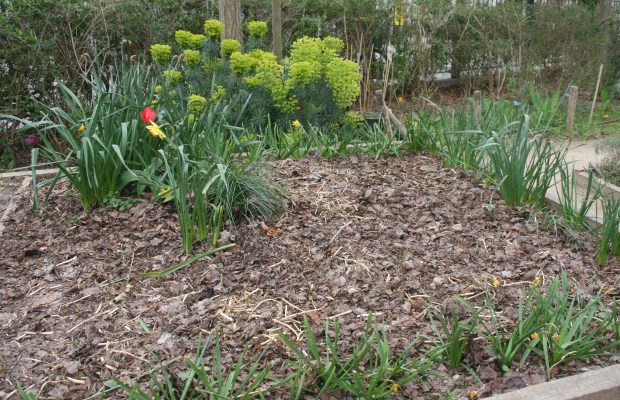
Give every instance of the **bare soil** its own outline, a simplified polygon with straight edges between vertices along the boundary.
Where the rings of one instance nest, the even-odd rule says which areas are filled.
[[[155,367],[147,345],[164,361],[193,354],[199,333],[208,333],[219,326],[226,365],[231,363],[249,342],[248,359],[268,348],[267,359],[274,362],[274,371],[285,371],[282,360],[287,354],[275,335],[278,330],[300,341],[303,316],[307,315],[319,332],[327,319],[340,321],[344,350],[362,334],[369,314],[384,323],[395,351],[431,331],[427,314],[430,306],[446,311],[455,303],[454,294],[480,302],[489,289],[507,322],[515,315],[519,297],[536,275],[547,282],[564,268],[580,293],[589,296],[605,287],[617,289],[620,271],[615,261],[602,268],[595,263],[592,237],[566,239],[562,231],[545,228],[527,213],[505,207],[497,193],[456,170],[445,169],[433,158],[420,155],[376,160],[362,156],[330,160],[314,157],[298,161],[274,161],[275,178],[290,191],[288,212],[279,220],[255,224],[243,223],[224,232],[222,242],[235,241],[238,246],[209,260],[199,261],[164,279],[119,279],[137,273],[158,270],[184,260],[174,207],[142,201],[125,213],[102,206],[84,214],[74,193],[66,187],[59,187],[40,211],[30,212],[30,198],[24,197],[17,212],[7,221],[0,258],[0,398],[12,393],[16,380],[44,399],[82,399],[97,392],[105,379],[132,379]],[[466,357],[480,381],[464,370],[449,370],[438,364],[439,376],[404,386],[396,398],[438,398],[452,390],[462,399],[471,389],[487,395],[545,381],[542,365],[536,358],[522,368],[501,376],[491,358],[474,341]],[[615,357],[592,360],[589,365],[570,364],[553,371],[557,377],[619,361]],[[493,276],[503,281],[498,289],[489,284]],[[419,352],[430,345],[420,340]]]

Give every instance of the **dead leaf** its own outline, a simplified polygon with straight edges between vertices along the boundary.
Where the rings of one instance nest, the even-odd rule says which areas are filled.
[[[275,237],[281,234],[282,230],[283,229],[273,226],[275,227],[270,227],[263,222],[260,223],[261,228],[265,231],[266,235],[270,237]]]

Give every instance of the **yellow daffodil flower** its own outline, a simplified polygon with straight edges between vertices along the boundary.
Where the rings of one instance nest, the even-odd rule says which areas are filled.
[[[539,338],[539,333],[535,332],[531,334],[530,337],[531,340],[535,340]]]
[[[399,389],[399,385],[396,383],[395,382],[392,386],[392,391],[393,393],[397,393],[398,389]]]
[[[173,199],[174,196],[170,187],[163,187],[165,188],[161,188],[158,194],[158,195],[163,197],[165,201],[169,201]]]
[[[535,277],[534,278],[532,282],[535,285],[540,286],[541,282],[541,279],[537,276]]]
[[[299,128],[301,127],[301,122],[300,124],[299,120],[294,120],[292,124],[294,126],[292,127]]]
[[[166,138],[166,136],[162,130],[160,129],[158,125],[151,121],[150,125],[147,125],[147,129],[152,136],[154,137],[158,137],[162,140]]]
[[[468,394],[468,399],[473,400],[477,400],[478,398],[478,392],[475,390],[471,390]]]
[[[86,126],[82,123],[77,130],[77,132],[81,134],[82,133],[86,130]]]
[[[494,276],[493,275],[491,282],[493,286],[493,287],[498,288],[500,287],[502,283],[501,280]]]

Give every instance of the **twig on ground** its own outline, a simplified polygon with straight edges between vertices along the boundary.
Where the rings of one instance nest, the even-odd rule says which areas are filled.
[[[340,228],[332,238],[329,242],[330,243],[332,243],[344,228],[351,224],[354,221],[349,221]]]
[[[354,311],[350,310],[344,312],[328,317],[328,319],[335,319],[342,316],[349,314],[353,312]]]

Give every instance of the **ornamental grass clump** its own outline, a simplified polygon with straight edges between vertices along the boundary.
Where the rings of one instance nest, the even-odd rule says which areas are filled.
[[[157,107],[164,107],[166,121],[161,123],[170,134],[166,140],[168,145],[158,151],[158,158],[150,165],[139,168],[128,167],[123,177],[138,188],[149,188],[154,194],[158,191],[164,199],[174,201],[180,222],[183,247],[186,253],[191,253],[195,243],[209,238],[213,246],[217,245],[224,222],[242,219],[270,219],[278,216],[284,209],[283,199],[284,193],[280,187],[269,182],[255,153],[249,152],[238,140],[236,134],[242,135],[245,129],[228,126],[225,116],[215,110],[216,105],[208,106],[208,100],[199,95],[190,95],[184,108],[181,99],[171,101],[162,98]]]
[[[505,373],[509,371],[514,361],[525,349],[531,335],[541,330],[545,323],[543,310],[534,303],[533,291],[537,290],[537,286],[531,285],[530,290],[523,300],[519,300],[517,320],[512,328],[508,330],[504,327],[496,310],[491,296],[487,294],[486,302],[483,308],[479,310],[465,300],[459,299],[471,312],[474,320],[473,328],[478,335],[484,338],[487,344],[486,350],[495,358],[501,372]],[[482,312],[489,312],[488,320],[482,317]]]
[[[454,367],[458,367],[462,364],[466,349],[468,344],[471,339],[472,331],[472,327],[470,321],[460,319],[455,308],[451,308],[449,317],[444,316],[441,312],[437,311],[429,313],[429,317],[431,322],[431,326],[436,337],[439,349],[439,353],[449,366]],[[439,327],[435,321],[439,322]]]
[[[556,366],[578,360],[586,361],[593,357],[607,354],[620,348],[620,343],[613,330],[617,317],[615,307],[610,308],[603,303],[601,293],[587,300],[580,296],[568,279],[567,272],[563,271],[560,276],[553,279],[547,291],[534,290],[532,294],[542,314],[543,327],[530,337],[531,341],[522,359],[526,360],[530,350],[543,358],[546,369],[547,379],[550,380],[552,371]]]
[[[199,334],[196,354],[193,360],[185,359],[187,370],[177,374],[169,370],[166,364],[162,363],[156,355],[150,352],[154,359],[158,361],[156,370],[157,374],[148,373],[148,385],[142,385],[138,382],[128,384],[118,379],[105,382],[105,387],[101,394],[111,393],[119,390],[125,393],[128,399],[133,400],[160,399],[174,400],[205,399],[246,399],[263,398],[271,392],[286,383],[286,379],[279,380],[270,374],[270,363],[263,367],[263,353],[250,363],[245,362],[245,351],[231,368],[226,368],[223,364],[220,338],[210,334],[204,341]],[[210,348],[215,340],[211,355],[207,357],[206,350]]]

